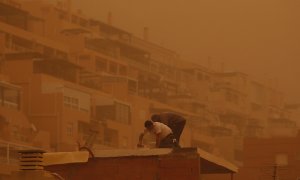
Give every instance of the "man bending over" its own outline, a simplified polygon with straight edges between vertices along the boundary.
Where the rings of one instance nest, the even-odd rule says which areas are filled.
[[[144,124],[145,128],[144,132],[140,134],[139,139],[138,147],[143,147],[143,138],[145,133],[149,132],[154,134],[156,138],[156,147],[159,148],[173,148],[178,146],[176,139],[173,134],[172,130],[166,125],[162,123],[158,122],[154,122],[150,120],[146,120]]]

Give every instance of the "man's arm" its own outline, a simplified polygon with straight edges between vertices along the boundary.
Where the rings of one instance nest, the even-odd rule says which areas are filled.
[[[139,136],[139,141],[137,145],[137,147],[144,147],[143,142],[143,138],[147,130],[145,128],[144,132],[142,132]]]
[[[156,147],[158,148],[160,144],[161,138],[160,139],[160,134],[156,134]]]
[[[140,134],[139,137],[139,143],[142,143],[144,135],[144,132]]]

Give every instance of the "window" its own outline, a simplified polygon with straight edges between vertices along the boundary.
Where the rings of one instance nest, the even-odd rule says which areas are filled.
[[[36,60],[34,61],[33,72],[36,73],[40,73],[45,74],[56,77],[57,78],[72,82],[76,82],[77,78],[77,68],[65,61],[55,60],[48,60],[42,59],[44,60]]]
[[[112,103],[114,104],[109,105],[105,105],[97,106],[96,109],[96,117],[100,119],[105,119],[122,123],[129,124],[131,123],[131,117],[130,106],[122,103],[116,102]]]
[[[20,94],[19,90],[6,88],[2,87],[0,89],[1,96],[0,94],[0,99],[2,103],[3,106],[10,108],[18,109],[20,108],[20,104],[19,100],[20,98]]]
[[[80,25],[84,27],[86,27],[88,23],[87,20],[80,18]]]
[[[64,20],[68,19],[67,18],[67,15],[64,13],[59,13],[58,15],[59,19]]]
[[[107,128],[105,128],[104,131],[104,144],[107,145],[114,147],[117,147],[118,145],[118,131],[113,129]]]
[[[115,104],[116,110],[116,121],[121,122],[126,124],[130,124],[130,107],[128,105],[116,102]]]
[[[88,55],[80,55],[79,58],[79,60],[89,60],[90,58],[90,56]]]
[[[78,17],[74,15],[72,17],[72,23],[76,23],[75,24],[78,22]]]
[[[9,34],[5,34],[5,46],[6,48],[10,48],[10,46],[11,38]]]
[[[64,105],[68,107],[72,106],[71,105],[71,97],[64,96]]]
[[[204,75],[204,79],[207,81],[210,81],[210,77],[207,75],[205,77]]]
[[[55,54],[55,50],[52,48],[45,46],[44,48],[44,52],[43,53],[49,57],[53,57]]]
[[[110,62],[109,65],[109,73],[116,74],[117,74],[118,67],[116,63]]]
[[[73,89],[68,88],[64,88],[64,104],[65,106],[73,109],[82,111],[87,112],[91,111],[90,110],[90,95],[86,93]]]
[[[106,72],[107,70],[107,60],[99,57],[96,57],[96,71],[102,72]]]
[[[31,42],[27,40],[16,36],[12,36],[11,43],[13,44],[11,44],[13,49],[19,51],[25,51],[31,48],[32,48],[32,44]]]
[[[110,120],[114,120],[115,118],[115,109],[113,105],[100,105],[102,106],[97,106],[96,109],[96,117],[99,119],[103,120],[107,119]]]
[[[228,91],[225,93],[225,97],[226,101],[231,102],[237,104],[239,103],[239,96],[233,92]]]
[[[124,75],[124,77],[127,73],[127,69],[126,66],[120,65],[119,68],[119,73],[120,75]]]
[[[79,100],[78,99],[74,97],[64,96],[64,104],[68,107],[70,107],[74,109],[79,109]]]
[[[128,92],[131,94],[136,94],[137,90],[137,82],[133,80],[128,80]]]
[[[218,126],[213,126],[209,129],[211,130],[211,135],[215,137],[224,136],[231,136],[232,134],[232,130],[230,129]]]
[[[71,122],[68,122],[67,125],[66,132],[68,136],[73,136],[74,126],[75,125]]]
[[[70,98],[72,99],[72,103],[70,104],[72,104],[72,108],[77,109],[78,109],[79,105],[79,100],[76,98]]]

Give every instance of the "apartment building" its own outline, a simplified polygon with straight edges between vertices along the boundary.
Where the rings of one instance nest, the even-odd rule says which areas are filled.
[[[1,114],[0,119],[0,153],[0,165],[14,163],[18,162],[18,149],[27,149],[39,147],[49,150],[49,132],[37,129],[36,125],[29,121],[23,112],[23,97],[22,88],[7,81],[7,77],[1,76],[0,89],[0,102],[1,100],[0,111]]]
[[[177,53],[173,51],[148,41],[146,28],[144,39],[139,38],[128,32],[112,25],[86,16],[81,12],[73,12],[69,1],[62,1],[57,4],[50,4],[40,0],[24,1],[2,0],[0,4],[0,43],[1,73],[8,77],[14,88],[22,93],[22,100],[18,101],[20,114],[40,131],[47,132],[49,136],[49,151],[74,151],[87,142],[93,144],[93,149],[128,148],[136,147],[138,136],[143,129],[143,123],[153,113],[168,111],[183,115],[188,121],[182,139],[182,146],[195,146],[224,157],[234,162],[241,162],[243,137],[292,136],[296,134],[296,127],[290,111],[285,108],[282,94],[275,89],[251,79],[248,75],[240,72],[217,72],[199,65],[181,59]],[[282,128],[281,133],[277,134],[272,130]],[[0,127],[5,126],[3,121]]]
[[[299,166],[299,135],[294,137],[283,137],[261,138],[246,138],[244,144],[244,165],[239,168],[239,172],[235,174],[233,179],[240,180],[248,180],[257,179],[261,180],[284,179],[299,179],[300,175]],[[229,177],[224,175],[217,175],[213,176],[206,176],[202,179],[208,180],[221,179],[229,179]]]

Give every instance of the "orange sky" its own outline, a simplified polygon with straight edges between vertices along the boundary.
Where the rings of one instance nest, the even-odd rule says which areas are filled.
[[[201,64],[206,65],[209,56],[212,60],[212,65],[215,69],[219,68],[221,62],[225,62],[225,70],[237,70],[245,72],[258,78],[273,79],[278,79],[279,88],[288,94],[289,99],[295,99],[300,103],[300,87],[298,77],[300,77],[300,0],[187,0],[189,1],[178,0],[73,0],[73,8],[76,9],[80,8],[87,15],[105,21],[109,11],[113,12],[113,24],[130,32],[141,38],[143,27],[146,26],[150,28],[150,40],[163,45],[176,51],[181,54],[182,58],[197,61]]]

